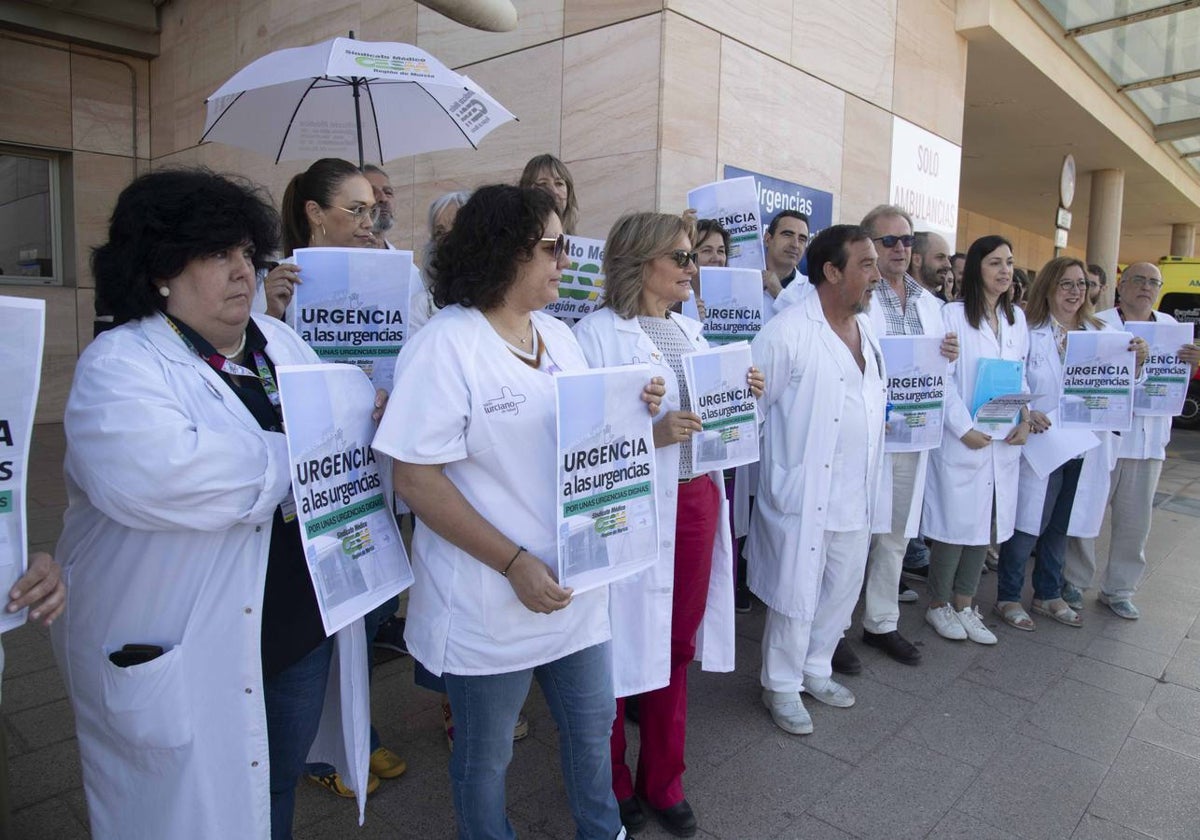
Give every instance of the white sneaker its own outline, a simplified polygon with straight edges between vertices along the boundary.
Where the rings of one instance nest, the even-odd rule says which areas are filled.
[[[816,678],[805,675],[803,692],[807,693],[815,699],[824,704],[839,708],[848,708],[854,705],[856,701],[854,694],[846,687],[830,678]]]
[[[951,640],[964,640],[968,638],[968,634],[958,619],[956,613],[949,604],[944,604],[940,607],[927,609],[925,616],[926,622],[932,626],[941,637]]]
[[[811,717],[805,708],[798,692],[776,692],[763,688],[762,697],[762,702],[769,711],[774,722],[777,726],[790,734],[799,735],[810,734],[814,731]]]
[[[981,614],[976,606],[969,606],[953,613],[970,640],[979,644],[990,645],[996,644],[999,639],[987,628],[983,622]]]

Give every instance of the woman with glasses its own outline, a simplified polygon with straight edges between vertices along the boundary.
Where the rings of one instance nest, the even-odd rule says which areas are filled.
[[[721,474],[693,470],[691,437],[702,429],[699,416],[693,411],[683,372],[682,355],[707,348],[700,323],[670,310],[691,296],[696,267],[686,222],[676,215],[636,213],[620,217],[608,234],[603,264],[606,281],[605,302],[574,328],[589,364],[595,368],[646,362],[666,383],[665,412],[654,426],[659,530],[662,549],[657,563],[648,570],[610,586],[617,715],[612,731],[612,784],[626,826],[636,830],[647,820],[639,799],[645,800],[671,834],[687,837],[697,832],[697,821],[682,788],[687,701],[687,667],[696,654],[697,631],[704,626],[702,658],[705,670],[728,671],[734,668],[733,582],[730,532]],[[623,698],[638,694],[640,739],[636,787],[627,761]],[[745,379],[757,398],[765,388],[761,374],[751,366]]]
[[[1098,432],[1099,445],[1057,467],[1047,478],[1040,478],[1022,458],[1020,469],[1016,530],[1001,548],[997,573],[997,612],[1009,626],[1032,632],[1036,626],[1020,604],[1027,561],[1036,545],[1037,552],[1032,577],[1034,592],[1030,611],[1072,627],[1082,626],[1079,614],[1062,598],[1064,554],[1068,535],[1087,538],[1096,536],[1101,528],[1114,454],[1112,432]],[[1085,263],[1077,259],[1061,257],[1050,260],[1039,272],[1030,289],[1025,309],[1029,330],[1026,376],[1031,392],[1039,397],[1031,407],[1030,420],[1034,433],[1049,430],[1061,396],[1068,335],[1072,331],[1111,329],[1094,315],[1089,298]],[[1148,351],[1143,339],[1133,338],[1129,349],[1137,352],[1139,371]]]
[[[930,452],[922,519],[922,531],[932,542],[928,583],[931,596],[925,619],[942,638],[994,645],[997,641],[973,604],[989,544],[1009,539],[1013,531],[1017,497],[1018,460],[1031,427],[1024,412],[1003,438],[995,438],[974,427],[975,410],[985,394],[978,394],[982,371],[1011,364],[1023,365],[1028,352],[1029,337],[1023,312],[1011,304],[1013,261],[1011,243],[995,234],[977,239],[967,251],[962,280],[962,300],[949,303],[942,310],[945,329],[959,337],[960,353],[946,387],[942,445]],[[1007,386],[1005,392],[1027,392],[1023,370],[1018,375],[1019,387]]]
[[[401,352],[395,374],[395,391],[413,397],[396,401],[384,417],[373,446],[394,458],[395,488],[417,516],[412,552],[415,582],[410,591],[405,637],[412,655],[432,673],[443,675],[454,714],[455,735],[449,770],[459,838],[502,840],[515,836],[505,812],[505,785],[515,722],[535,676],[558,726],[563,776],[579,840],[612,840],[626,835],[611,788],[608,743],[614,712],[607,587],[578,594],[559,585],[553,573],[557,543],[555,508],[557,471],[555,374],[589,367],[570,329],[542,310],[557,297],[558,280],[567,264],[562,228],[552,197],[539,190],[498,185],[479,188],[459,211],[452,229],[438,245],[434,262],[434,300],[442,309]],[[650,382],[641,394],[652,415],[657,411],[664,387]]]

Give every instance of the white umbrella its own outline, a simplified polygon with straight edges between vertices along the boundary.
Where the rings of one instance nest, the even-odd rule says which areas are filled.
[[[339,37],[319,44],[283,50],[263,56],[239,71],[206,100],[207,118],[201,142],[215,141],[250,149],[278,161],[332,157],[383,162],[400,157],[443,149],[475,147],[488,133],[515,117],[470,79],[454,72],[420,48],[402,43],[374,43]]]

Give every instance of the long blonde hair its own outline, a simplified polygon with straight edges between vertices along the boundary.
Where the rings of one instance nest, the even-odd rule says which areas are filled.
[[[1037,274],[1026,295],[1025,311],[1027,322],[1030,327],[1042,326],[1050,320],[1050,300],[1057,291],[1057,285],[1070,267],[1078,267],[1086,280],[1087,268],[1083,261],[1069,257],[1056,257],[1047,262]],[[1085,287],[1083,294],[1084,300],[1078,312],[1080,325],[1087,325],[1095,329],[1101,328],[1103,323],[1095,314],[1093,307]]]
[[[606,242],[602,268],[605,276],[605,298],[602,306],[610,308],[623,318],[632,318],[639,312],[645,267],[650,260],[669,253],[680,235],[688,235],[688,226],[680,216],[650,212],[639,212],[621,216],[610,230]]]
[[[564,233],[568,235],[575,235],[579,212],[574,180],[565,164],[555,156],[545,153],[531,158],[524,167],[518,185],[525,188],[537,188],[536,182],[543,169],[547,170],[564,181],[567,188],[567,203],[561,219]]]

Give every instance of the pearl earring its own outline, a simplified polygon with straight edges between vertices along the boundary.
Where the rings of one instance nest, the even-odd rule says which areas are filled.
[[[169,297],[170,293],[169,288],[165,285],[158,287],[158,291],[160,295],[164,298]]]

